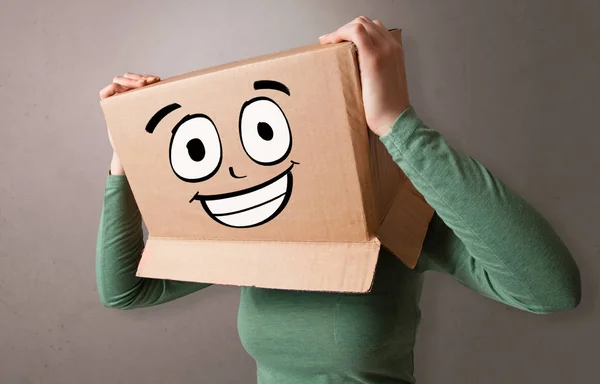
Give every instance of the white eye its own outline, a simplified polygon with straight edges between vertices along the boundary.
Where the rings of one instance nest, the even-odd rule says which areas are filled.
[[[206,115],[192,115],[184,118],[176,127],[173,131],[170,148],[170,158],[171,166],[176,175],[181,179],[188,182],[199,182],[207,179],[216,173],[221,163],[222,153],[220,139],[216,128],[212,121]]]
[[[271,99],[264,97],[259,97],[246,102],[242,108],[240,119],[240,136],[243,147],[249,157],[259,164],[264,165],[273,165],[282,161],[286,158],[290,151],[292,142],[291,134],[287,120],[281,108]]]

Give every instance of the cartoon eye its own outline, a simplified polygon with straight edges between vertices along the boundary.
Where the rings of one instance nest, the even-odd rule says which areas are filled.
[[[284,160],[291,151],[292,140],[289,125],[285,115],[279,106],[272,100],[266,97],[257,97],[245,103],[241,110],[239,123],[240,137],[244,150],[252,160],[261,165],[274,165]]]
[[[216,173],[221,163],[222,157],[222,148],[218,132],[212,120],[206,115],[199,114],[195,115],[187,116],[174,128],[170,146],[170,160],[171,166],[175,174],[181,179],[187,182],[198,182],[206,180]]]

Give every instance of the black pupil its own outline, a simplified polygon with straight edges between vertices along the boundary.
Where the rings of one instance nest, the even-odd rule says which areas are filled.
[[[274,133],[273,134],[273,130],[269,124],[265,122],[259,122],[257,127],[258,133],[261,138],[266,141],[270,141],[273,137]]]
[[[198,162],[204,159],[206,152],[204,145],[200,139],[195,138],[195,139],[190,140],[187,144],[187,148],[188,152],[189,155],[192,160]]]

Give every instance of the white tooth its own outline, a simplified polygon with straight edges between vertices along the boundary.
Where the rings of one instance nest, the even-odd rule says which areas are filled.
[[[206,205],[212,214],[217,215],[221,215],[239,211],[257,206],[286,193],[289,174],[288,176],[287,174],[278,180],[258,190],[238,196],[215,200],[205,200]]]
[[[265,220],[275,213],[282,203],[286,196],[282,196],[276,199],[271,202],[249,210],[234,214],[222,216],[217,216],[217,220],[218,220],[227,225],[235,227],[245,227],[255,225]]]

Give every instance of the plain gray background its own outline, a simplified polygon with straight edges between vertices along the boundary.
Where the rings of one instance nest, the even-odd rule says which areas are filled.
[[[600,1],[554,1],[410,0],[404,1],[129,1],[1,0],[0,17],[0,383],[255,383],[255,364],[239,344],[236,323],[239,288],[215,287],[160,307],[126,312],[102,308],[96,294],[94,268],[95,240],[110,152],[97,91],[124,71],[151,73],[166,77],[204,67],[315,42],[317,37],[362,14],[382,20],[389,27],[403,27],[411,98],[423,120],[443,133],[453,145],[477,158],[531,202],[549,219],[572,251],[583,273],[583,302],[575,312],[548,316],[530,315],[480,297],[444,276],[429,275],[422,302],[423,316],[416,351],[416,373],[419,383],[588,383],[597,381],[600,321],[597,277],[600,262],[598,114],[600,107]]]

